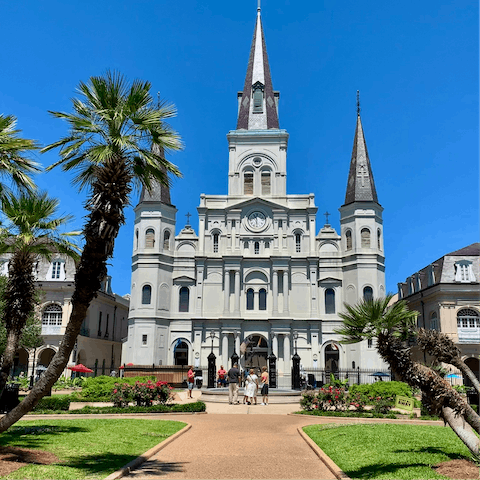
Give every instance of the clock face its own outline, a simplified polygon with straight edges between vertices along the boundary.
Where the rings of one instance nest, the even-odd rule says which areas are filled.
[[[262,228],[266,223],[266,219],[265,215],[261,212],[252,212],[248,217],[248,223],[250,227],[255,228]]]

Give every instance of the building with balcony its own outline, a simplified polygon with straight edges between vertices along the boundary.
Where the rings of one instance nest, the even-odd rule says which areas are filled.
[[[35,311],[42,323],[42,335],[45,341],[41,347],[29,350],[20,349],[15,364],[15,376],[22,371],[30,375],[34,372],[41,372],[49,363],[58,349],[71,313],[71,300],[74,288],[75,262],[71,259],[59,254],[54,254],[50,262],[41,258],[36,265],[36,286],[41,300]],[[127,334],[129,299],[113,293],[111,289],[111,277],[106,277],[101,289],[91,303],[70,359],[68,366],[81,363],[92,369],[98,375],[109,374],[111,370],[118,370],[121,359],[122,340]],[[0,257],[0,274],[8,275],[8,254]],[[65,376],[70,376],[70,370],[66,369]]]
[[[409,309],[419,311],[418,326],[429,329],[436,329],[448,335],[459,348],[466,363],[479,378],[480,340],[480,268],[479,264],[480,252],[480,243],[475,243],[458,250],[447,254],[407,278],[405,282],[398,284],[398,298],[406,301]]]

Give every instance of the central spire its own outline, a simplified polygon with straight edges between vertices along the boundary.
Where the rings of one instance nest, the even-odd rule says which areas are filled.
[[[239,109],[237,125],[237,129],[253,130],[274,129],[279,129],[277,107],[278,93],[273,91],[265,40],[261,20],[261,15],[260,0],[258,1],[257,18],[250,53],[243,92],[239,96]]]

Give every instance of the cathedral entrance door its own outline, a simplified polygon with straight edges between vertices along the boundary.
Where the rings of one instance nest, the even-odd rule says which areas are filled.
[[[186,366],[188,363],[188,345],[184,342],[182,341],[178,343],[179,344],[175,347],[174,356],[174,361],[175,365],[182,365]]]
[[[334,373],[338,372],[339,368],[339,354],[338,347],[334,345],[330,344],[325,347],[325,370],[328,372]]]
[[[267,366],[268,348],[266,339],[260,335],[249,335],[244,341],[243,349],[244,353],[241,364],[244,369],[254,368],[257,373],[263,366]]]

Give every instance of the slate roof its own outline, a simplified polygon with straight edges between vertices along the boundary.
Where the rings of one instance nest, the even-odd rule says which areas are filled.
[[[480,243],[474,243],[470,245],[456,251],[447,254],[447,256],[480,256]]]
[[[379,204],[378,200],[372,171],[362,125],[360,114],[357,114],[357,121],[352,154],[345,199],[345,205],[355,202],[373,201]]]
[[[271,77],[266,45],[260,13],[260,9],[258,9],[257,18],[251,46],[250,53],[240,107],[237,122],[237,129],[279,129],[279,124],[277,110]],[[264,109],[262,113],[253,113],[252,90],[252,86],[257,82],[264,84]]]

